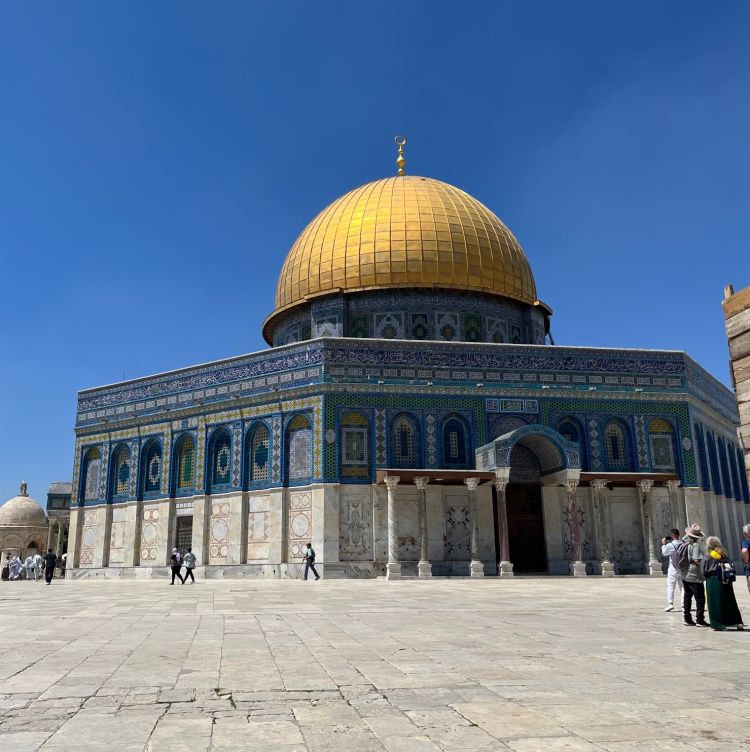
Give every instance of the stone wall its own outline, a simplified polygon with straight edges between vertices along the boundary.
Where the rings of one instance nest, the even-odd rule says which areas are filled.
[[[731,375],[736,394],[741,424],[739,430],[740,443],[744,451],[746,473],[750,473],[750,286],[735,294],[732,285],[725,287],[725,296],[723,306],[731,363]]]

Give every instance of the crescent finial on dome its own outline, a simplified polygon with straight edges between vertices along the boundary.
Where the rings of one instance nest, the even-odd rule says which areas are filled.
[[[402,136],[396,136],[394,140],[396,145],[399,147],[396,163],[397,167],[397,176],[403,176],[405,173],[405,166],[406,162],[404,154],[404,146],[406,145],[407,141],[406,137]]]

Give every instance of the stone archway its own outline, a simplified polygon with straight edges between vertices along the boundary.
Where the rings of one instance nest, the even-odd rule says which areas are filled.
[[[567,519],[578,520],[575,497],[575,490],[580,474],[580,447],[578,443],[570,441],[551,428],[538,424],[519,426],[476,451],[477,468],[484,471],[493,470],[496,476],[496,536],[499,555],[498,570],[502,575],[514,572],[517,557],[519,571],[547,571],[546,540],[541,485],[566,485],[571,492],[571,508]],[[573,542],[572,548],[578,549],[579,531],[573,524],[567,535]]]

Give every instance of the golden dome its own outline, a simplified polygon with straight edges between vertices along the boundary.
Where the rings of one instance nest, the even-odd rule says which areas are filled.
[[[270,342],[272,320],[281,312],[320,295],[378,289],[409,288],[437,288],[488,293],[538,305],[535,283],[527,258],[513,234],[493,212],[464,191],[435,179],[413,176],[399,176],[374,181],[349,192],[332,203],[308,224],[292,247],[283,265],[276,289],[276,309],[264,323],[264,334]]]

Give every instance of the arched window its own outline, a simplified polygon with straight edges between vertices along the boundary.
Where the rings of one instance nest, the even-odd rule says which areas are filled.
[[[191,434],[184,434],[175,442],[174,462],[175,466],[174,473],[175,483],[174,481],[175,494],[185,493],[193,490],[195,483],[195,443]]]
[[[713,435],[711,432],[707,432],[706,437],[706,441],[708,448],[708,452],[712,481],[712,488],[715,494],[719,495],[723,494],[717,453],[715,440]]]
[[[742,494],[744,502],[750,502],[750,490],[748,487],[748,479],[743,452],[740,448],[736,448],[736,458],[738,466],[738,472],[740,480],[740,484],[742,489]]]
[[[112,497],[123,497],[129,495],[131,473],[132,473],[130,448],[125,445],[121,445],[114,453],[114,460],[111,466],[112,476]]]
[[[626,471],[630,469],[629,448],[627,429],[619,420],[613,419],[607,423],[604,430],[605,452],[607,469],[612,470],[619,470]]]
[[[443,460],[446,468],[467,468],[469,465],[469,451],[470,449],[465,425],[458,417],[450,417],[444,422],[442,432]]]
[[[558,425],[557,430],[563,437],[569,441],[579,444],[580,452],[581,469],[584,471],[588,470],[587,453],[585,448],[584,433],[580,423],[575,418],[564,418]]]
[[[290,482],[299,482],[310,479],[312,473],[312,429],[310,421],[304,414],[298,414],[291,419],[287,426],[287,477]]]
[[[101,454],[98,448],[92,447],[86,451],[83,462],[81,475],[82,479],[82,487],[81,500],[97,500],[100,496],[100,490]]]
[[[723,495],[728,498],[732,496],[732,488],[727,461],[726,448],[723,438],[718,438],[717,442],[718,456],[720,467],[722,482],[722,487],[724,491]]]
[[[269,458],[270,436],[268,428],[262,421],[258,421],[250,429],[247,434],[245,462],[247,481],[252,482],[267,481],[270,477],[270,465]]]
[[[207,491],[211,492],[218,487],[228,486],[231,482],[231,440],[229,432],[224,428],[218,428],[213,433],[210,440],[208,458]]]
[[[651,452],[651,462],[653,470],[664,471],[675,471],[674,431],[670,423],[663,419],[657,418],[650,423],[648,429]]]
[[[154,439],[149,442],[144,448],[142,455],[142,477],[143,493],[148,494],[161,491],[162,464],[162,452],[161,445],[158,440]]]
[[[346,478],[363,479],[369,479],[370,475],[369,460],[369,420],[364,414],[357,412],[349,412],[341,419],[341,441],[340,445],[341,457],[341,475]]]
[[[707,454],[703,431],[700,425],[696,422],[694,425],[697,447],[698,461],[700,472],[701,487],[706,491],[710,491],[710,479]]]
[[[420,449],[418,424],[414,418],[405,414],[401,414],[394,419],[392,448],[393,464],[397,467],[417,467],[419,463]]]
[[[733,496],[735,500],[741,501],[743,498],[742,488],[740,483],[736,461],[735,447],[728,441],[726,446],[733,486]]]

